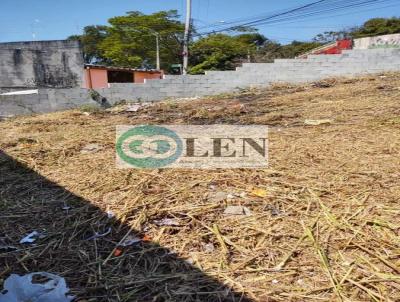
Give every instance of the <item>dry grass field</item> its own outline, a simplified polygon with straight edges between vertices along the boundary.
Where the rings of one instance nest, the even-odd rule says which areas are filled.
[[[335,79],[299,86],[279,85],[263,90],[247,90],[237,94],[194,100],[166,101],[143,108],[137,112],[125,112],[122,106],[103,111],[84,112],[79,110],[10,119],[0,122],[0,286],[11,273],[25,274],[31,272],[44,271],[62,275],[78,301],[351,301],[400,301],[400,74],[386,74],[353,79]],[[195,170],[120,170],[115,167],[115,126],[130,124],[261,124],[270,126],[269,141],[270,165],[268,169]],[[231,205],[246,206],[252,215],[225,215],[224,210]],[[32,245],[19,244],[20,238],[35,230],[43,235]],[[304,120],[329,119],[329,123],[308,126]],[[127,239],[137,238],[141,242],[125,247],[120,245]],[[99,147],[86,153],[81,150],[90,143]],[[92,239],[95,233],[105,235]]]

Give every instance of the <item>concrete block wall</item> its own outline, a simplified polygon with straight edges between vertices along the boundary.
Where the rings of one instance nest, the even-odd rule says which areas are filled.
[[[83,56],[79,41],[63,40],[55,41],[43,41],[21,42],[0,43],[0,91],[35,88],[67,88],[80,87],[83,82]]]
[[[66,110],[83,106],[93,106],[100,107],[99,103],[91,99],[87,89],[73,88],[71,89],[39,89],[38,94],[20,95],[0,95],[0,118],[21,115],[26,115],[44,113]]]
[[[123,100],[128,101],[142,101],[147,102],[158,101],[168,98],[188,98],[198,96],[215,95],[234,91],[240,88],[267,86],[275,82],[299,83],[313,81],[336,76],[350,76],[391,71],[400,71],[400,49],[389,49],[345,50],[342,54],[332,55],[311,55],[306,59],[279,59],[272,63],[247,63],[233,71],[210,71],[203,75],[188,75],[182,76],[168,75],[162,80],[148,80],[143,84],[111,84],[110,88],[97,90],[102,100],[106,100],[111,105]],[[91,97],[88,90],[77,88],[72,89],[43,89],[39,91],[39,97],[21,96],[15,96],[11,98],[0,96],[0,116],[5,113],[26,114],[61,110],[86,105],[99,105],[99,99],[96,103]]]

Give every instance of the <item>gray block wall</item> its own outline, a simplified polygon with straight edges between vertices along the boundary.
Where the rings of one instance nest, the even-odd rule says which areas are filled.
[[[49,87],[56,88],[65,88],[80,87],[83,82],[83,56],[79,41],[59,40],[61,41],[44,41],[22,42],[0,43],[0,93],[12,90],[31,88]]]
[[[83,106],[89,106],[100,107],[100,104],[92,99],[87,89],[71,88],[73,89],[39,89],[39,94],[19,95],[0,95],[0,118],[21,115],[39,114],[66,110]]]
[[[108,105],[121,101],[142,101],[147,102],[158,101],[169,98],[185,98],[214,95],[231,92],[243,88],[266,86],[276,82],[299,83],[314,81],[330,77],[343,76],[350,77],[359,75],[395,71],[400,71],[400,49],[369,49],[367,50],[345,50],[342,54],[334,55],[312,55],[305,59],[279,59],[272,63],[246,63],[235,71],[210,71],[203,75],[188,75],[182,76],[168,75],[162,80],[148,80],[143,84],[111,84],[110,88],[97,90],[103,101],[107,100]],[[74,89],[43,89],[39,91],[39,96],[15,96],[11,98],[0,96],[0,115],[27,114],[54,111],[77,107],[85,104],[98,106],[99,98],[96,102],[91,99],[89,92],[84,89],[76,88]]]

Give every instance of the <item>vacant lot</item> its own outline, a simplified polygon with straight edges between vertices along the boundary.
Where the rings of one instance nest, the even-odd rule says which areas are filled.
[[[170,101],[143,108],[137,112],[126,112],[123,106],[106,111],[84,112],[80,110],[30,117],[22,117],[0,122],[0,288],[8,274],[46,271],[62,275],[80,301],[400,301],[400,73],[356,79],[329,80],[304,86],[277,86],[267,90],[247,91],[235,95],[188,101]],[[240,169],[232,170],[119,170],[115,168],[115,126],[121,124],[263,124],[270,125],[270,168],[263,170]],[[225,215],[224,210],[231,205],[246,206],[252,215]],[[30,245],[19,244],[20,239],[35,230],[43,235]],[[306,125],[305,120],[329,119],[320,125]],[[124,247],[120,243],[134,237],[140,242]]]

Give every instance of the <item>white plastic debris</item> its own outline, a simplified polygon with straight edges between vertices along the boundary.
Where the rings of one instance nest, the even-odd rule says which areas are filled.
[[[102,148],[103,147],[98,144],[94,143],[93,144],[89,144],[82,148],[81,153],[85,154],[98,152],[98,150],[99,152]]]
[[[137,244],[143,241],[142,240],[142,239],[138,237],[131,235],[126,237],[119,245],[123,247],[125,247]]]
[[[220,191],[210,194],[209,199],[212,202],[216,202],[214,203],[220,202],[226,200],[228,195],[227,193],[222,191]]]
[[[211,253],[215,251],[215,247],[213,243],[206,243],[208,244],[203,244],[204,251],[208,253]]]
[[[316,125],[331,124],[332,122],[333,121],[329,119],[313,120],[308,119],[304,121],[304,124],[307,125],[318,126]]]
[[[241,206],[229,206],[225,209],[224,214],[227,215],[242,215],[249,216],[251,215],[251,211],[247,207]]]
[[[68,211],[72,209],[71,205],[70,207],[65,201],[63,203],[62,210]]]
[[[74,296],[67,295],[69,291],[65,279],[53,274],[42,272],[37,272],[21,276],[13,274],[5,280],[3,292],[0,292],[0,302],[69,302],[73,300]],[[32,280],[34,276],[47,278],[44,282],[37,282],[33,283]]]
[[[111,229],[112,231],[111,227],[109,227],[106,232],[102,233],[99,233],[95,232],[95,234],[87,239],[88,240],[92,240],[94,239],[103,237],[111,233]]]
[[[176,219],[170,218],[162,218],[164,219],[154,221],[156,225],[161,226],[178,226],[180,225],[178,221]]]
[[[106,212],[108,218],[110,219],[114,217],[115,217],[115,215],[113,211],[109,210]]]
[[[244,198],[248,197],[247,196],[247,193],[245,192],[241,192],[240,194],[239,192],[239,197]]]
[[[23,95],[38,94],[38,89],[33,89],[35,90],[30,90],[16,91],[4,93],[0,94],[1,95],[7,96],[8,95]]]
[[[32,232],[20,240],[20,244],[27,244],[33,243],[40,237],[40,233],[36,231],[34,231]]]
[[[125,111],[128,112],[136,112],[142,108],[142,105],[138,104],[131,104],[130,106],[129,104]]]

